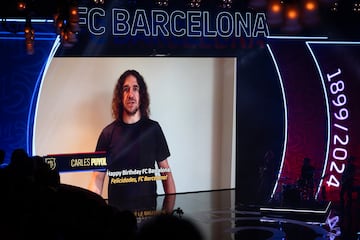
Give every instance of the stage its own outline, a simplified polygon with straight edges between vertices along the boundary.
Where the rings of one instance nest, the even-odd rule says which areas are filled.
[[[345,240],[358,239],[357,233],[360,228],[359,222],[356,216],[359,212],[359,204],[354,202],[352,209],[347,211],[342,211],[338,204],[329,201],[319,202],[315,201],[311,203],[307,202],[302,202],[297,206],[293,206],[289,207],[279,202],[275,201],[260,205],[253,205],[237,203],[236,198],[236,189],[227,190],[203,192],[180,194],[176,194],[173,214],[189,219],[200,228],[207,240],[247,239],[256,240],[254,239],[289,240],[295,239],[310,240],[320,240],[324,239],[341,240]],[[164,196],[158,196],[158,206],[162,206],[164,200]],[[147,217],[138,217],[139,224]]]

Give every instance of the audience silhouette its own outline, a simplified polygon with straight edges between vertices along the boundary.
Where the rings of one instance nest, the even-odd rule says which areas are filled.
[[[174,215],[170,214],[160,214],[152,217],[146,220],[140,225],[136,240],[146,240],[150,239],[165,240],[169,239],[176,240],[203,240],[204,238],[201,232],[193,222],[188,219]]]
[[[22,149],[15,149],[12,153],[9,165],[4,168],[0,169],[0,182],[1,196],[0,200],[1,212],[0,224],[1,228],[1,239],[61,239],[65,240],[70,239],[100,239],[108,237],[129,240],[134,239],[137,228],[137,221],[135,215],[128,211],[120,211],[108,205],[105,199],[89,190],[78,187],[60,183],[60,176],[58,172],[50,169],[50,167],[41,156],[35,156],[31,157]]]
[[[0,149],[0,166],[4,163],[5,159],[5,151],[2,149]]]
[[[106,200],[99,195],[86,189],[61,183],[59,172],[51,169],[42,156],[29,156],[24,149],[16,149],[12,152],[10,163],[5,167],[0,169],[0,185],[1,193],[0,202],[1,212],[0,217],[1,239],[42,239],[53,240],[88,239],[107,239],[138,240],[155,238],[160,239],[174,239],[203,240],[201,233],[191,221],[169,214],[156,215],[140,223],[133,212],[129,210],[121,210],[107,204]],[[141,223],[141,229],[138,228]]]
[[[346,160],[345,170],[343,171],[341,179],[340,199],[341,207],[344,208],[346,204],[347,205],[346,207],[350,210],[352,206],[352,194],[354,190],[354,184],[356,173],[355,158],[356,160],[355,156],[349,156]],[[347,202],[347,204],[344,203]]]

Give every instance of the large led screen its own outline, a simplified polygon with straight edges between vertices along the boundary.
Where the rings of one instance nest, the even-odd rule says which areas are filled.
[[[136,69],[143,75],[148,86],[150,98],[150,118],[159,122],[167,139],[171,155],[169,159],[170,166],[175,179],[177,192],[191,192],[235,188],[235,94],[236,58],[125,58],[67,58],[55,57],[52,61],[45,76],[39,93],[38,104],[34,135],[34,151],[40,155],[76,153],[81,152],[94,152],[98,137],[102,129],[113,120],[111,114],[111,101],[114,88],[120,74],[129,69]],[[78,172],[75,166],[73,171],[60,173],[62,182],[83,187],[88,187],[91,172]],[[158,187],[160,194],[163,187]]]

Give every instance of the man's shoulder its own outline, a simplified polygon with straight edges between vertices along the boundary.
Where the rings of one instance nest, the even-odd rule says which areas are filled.
[[[106,133],[107,132],[111,132],[114,128],[116,125],[116,120],[112,122],[107,125],[103,128],[103,132]]]
[[[148,118],[144,118],[143,120],[142,118],[142,122],[146,125],[149,126],[160,126],[158,122],[159,121],[156,121],[152,119]]]

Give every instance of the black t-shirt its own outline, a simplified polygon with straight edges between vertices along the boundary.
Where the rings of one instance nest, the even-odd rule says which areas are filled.
[[[115,121],[105,127],[99,137],[98,142],[96,147],[96,151],[107,151],[107,173],[109,177],[108,194],[109,204],[126,204],[135,202],[141,199],[150,198],[156,195],[156,181],[144,181],[145,175],[149,180],[154,175],[155,163],[167,159],[170,155],[166,139],[160,126],[157,122],[147,118],[143,118],[134,124],[127,124],[121,121]]]

